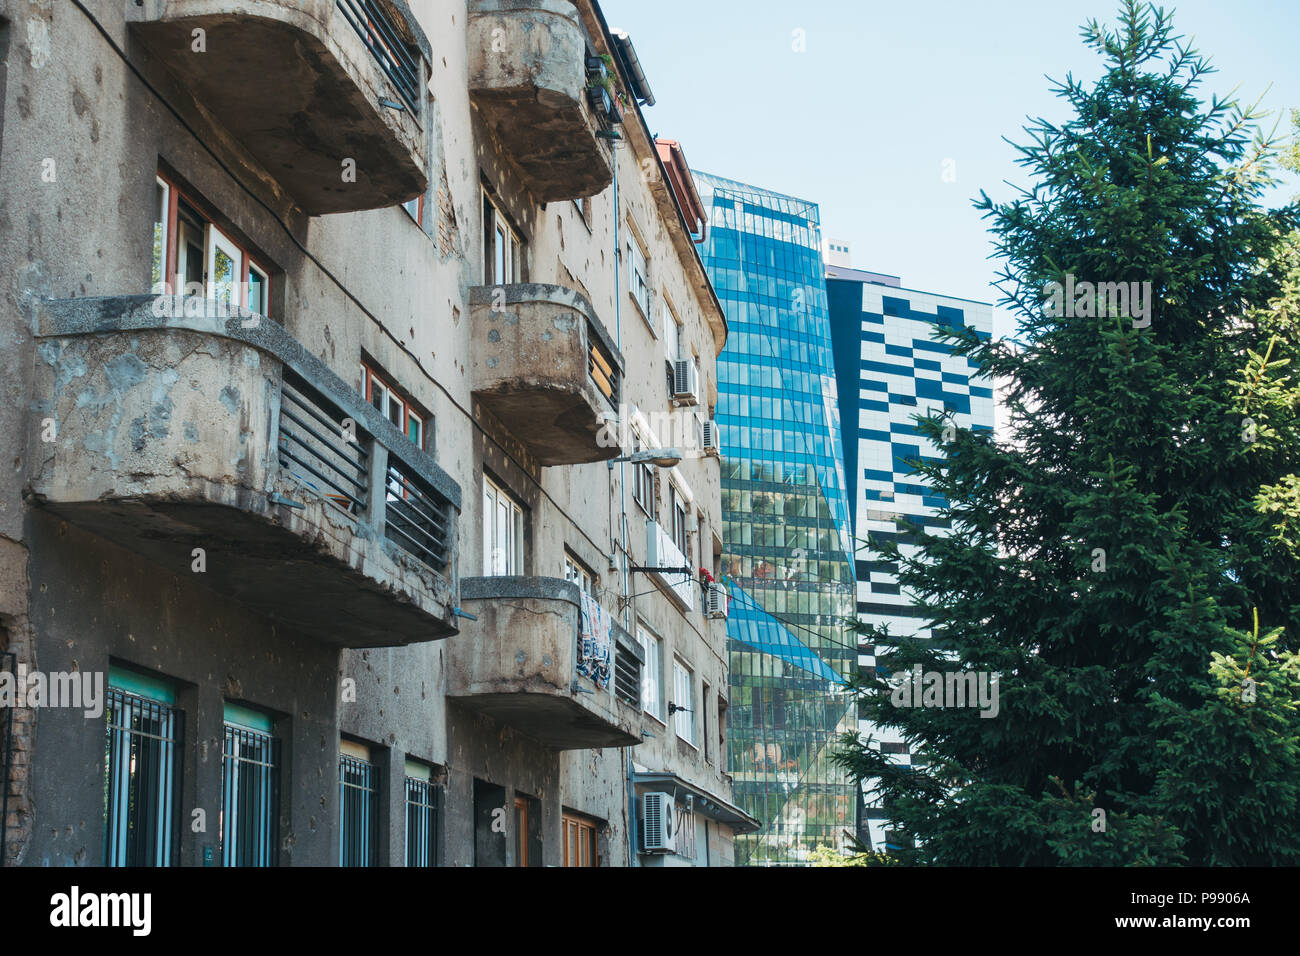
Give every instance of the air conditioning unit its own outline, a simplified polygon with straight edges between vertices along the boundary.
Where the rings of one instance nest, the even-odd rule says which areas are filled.
[[[690,359],[677,359],[674,364],[673,391],[673,400],[680,405],[698,405],[699,395],[698,374],[694,361]]]
[[[705,611],[708,618],[725,620],[728,616],[729,596],[727,589],[720,583],[708,583],[705,595]]]
[[[676,849],[675,828],[675,809],[673,797],[667,792],[649,792],[642,796],[643,851],[649,853],[674,853]]]
[[[702,449],[704,454],[715,458],[720,456],[720,431],[717,421],[703,421],[702,426]]]

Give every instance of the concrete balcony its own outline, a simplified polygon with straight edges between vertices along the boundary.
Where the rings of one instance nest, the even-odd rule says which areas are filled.
[[[628,746],[642,742],[640,704],[626,701],[613,672],[606,688],[579,674],[580,592],[577,585],[560,579],[512,576],[463,578],[461,584],[464,610],[478,619],[462,621],[460,635],[451,642],[446,695],[461,705],[494,718],[560,750]],[[639,652],[624,630],[614,623],[612,637],[618,667],[633,658],[639,679]]]
[[[177,77],[183,89],[269,171],[281,189],[311,216],[397,205],[425,192],[428,184],[426,138],[421,124],[431,47],[403,0],[139,0],[124,3],[129,30],[156,60]],[[355,161],[355,182],[345,180],[345,160]],[[204,51],[195,50],[197,29]]]
[[[396,646],[448,637],[456,631],[455,520],[462,500],[459,486],[381,414],[273,321],[242,310],[218,316],[216,303],[170,296],[129,296],[44,301],[39,312],[29,495],[55,514],[321,641],[345,647]]]
[[[593,196],[607,188],[613,180],[612,151],[597,132],[611,121],[607,110],[604,121],[597,118],[587,89],[586,40],[579,14],[568,0],[469,0],[469,92],[482,117],[523,175],[526,185],[542,203]]]
[[[586,299],[575,290],[540,283],[474,287],[470,291],[473,395],[519,439],[542,465],[562,465],[600,461],[618,456],[617,429],[605,426],[617,417],[624,361]]]

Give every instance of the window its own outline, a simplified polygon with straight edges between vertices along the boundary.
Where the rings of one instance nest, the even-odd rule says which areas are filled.
[[[514,867],[540,867],[542,863],[541,840],[541,822],[540,801],[528,796],[516,793],[514,797]]]
[[[269,716],[239,705],[226,703],[224,709],[223,783],[221,816],[222,866],[269,867],[277,864],[278,845],[280,748],[278,739],[272,735],[273,725]]]
[[[269,314],[272,270],[210,220],[168,180],[160,175],[155,180],[152,269],[152,290],[154,294],[179,294],[211,300],[224,309],[243,307],[262,315]]]
[[[662,309],[663,317],[665,358],[670,363],[675,362],[680,356],[680,336],[681,332],[679,323],[666,302],[665,302]]]
[[[179,802],[181,779],[181,752],[178,745],[183,738],[183,713],[174,708],[174,688],[168,683],[114,667],[110,668],[106,711],[105,846],[105,865],[115,867],[177,866],[179,846]]]
[[[673,483],[669,482],[669,495],[672,539],[684,558],[689,554],[687,518],[688,510],[681,493]]]
[[[702,709],[701,713],[702,719],[702,739],[705,760],[707,764],[712,764],[712,752],[710,744],[710,732],[708,719],[711,703],[711,694],[710,685],[706,682],[702,682],[702,691],[701,695]]]
[[[378,411],[386,417],[418,447],[425,450],[425,415],[404,399],[376,373],[363,363],[362,368],[363,395]]]
[[[164,294],[166,279],[169,231],[171,220],[171,192],[169,184],[161,178],[156,178],[154,230],[153,242],[152,290],[155,295]]]
[[[586,198],[580,197],[573,200],[573,202],[580,216],[585,222],[587,217],[587,213]]]
[[[367,867],[376,865],[377,810],[377,769],[371,761],[369,747],[343,739],[340,744],[339,810],[340,814],[340,867]]]
[[[593,575],[583,565],[566,552],[565,559],[565,580],[576,583],[583,592],[595,596]]]
[[[503,285],[522,281],[521,241],[506,219],[485,191],[483,195],[484,263],[484,285]]]
[[[678,660],[674,660],[673,670],[674,681],[673,702],[675,706],[673,717],[676,735],[689,744],[695,745],[695,724],[694,679],[693,672]]]
[[[433,782],[433,770],[430,766],[407,759],[405,767],[406,807],[406,839],[405,854],[407,867],[432,867],[441,865],[442,789]]]
[[[659,639],[642,628],[638,628],[638,639],[644,655],[642,690],[642,708],[648,714],[662,720],[661,686],[662,670],[661,643]]]
[[[599,860],[597,848],[597,825],[593,822],[566,812],[562,816],[563,854],[563,867],[599,867]]]
[[[647,463],[635,463],[631,466],[633,470],[633,498],[649,517],[657,518],[654,465]],[[633,435],[633,451],[641,451],[644,447],[639,436]]]
[[[629,236],[627,243],[627,250],[629,271],[628,276],[629,290],[631,294],[647,321],[652,321],[650,306],[650,289],[647,278],[647,266],[644,252],[635,238]]]
[[[484,576],[519,575],[524,573],[523,530],[523,512],[520,506],[503,490],[490,479],[484,476],[484,533],[483,546]]]

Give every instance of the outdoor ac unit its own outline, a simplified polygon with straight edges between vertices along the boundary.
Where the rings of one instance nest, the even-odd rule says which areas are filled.
[[[710,583],[707,588],[705,596],[705,609],[707,616],[711,619],[726,619],[728,615],[728,592],[723,585],[716,583]]]
[[[719,427],[716,421],[703,421],[702,426],[702,445],[704,454],[715,458],[720,456],[720,434]]]
[[[698,376],[695,364],[692,359],[677,359],[674,364],[673,393],[674,400],[677,404],[688,405],[698,404],[699,398]]]
[[[649,792],[642,796],[643,852],[666,852],[671,853],[676,851],[675,829],[675,809],[673,797],[665,792]]]

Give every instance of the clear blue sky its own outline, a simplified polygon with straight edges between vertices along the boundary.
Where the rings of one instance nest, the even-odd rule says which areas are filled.
[[[1005,181],[1027,181],[1003,135],[1021,143],[1026,114],[1061,120],[1068,114],[1043,74],[1062,80],[1069,70],[1083,80],[1097,77],[1100,60],[1082,45],[1078,27],[1091,17],[1114,25],[1118,6],[1108,0],[601,0],[607,21],[629,31],[658,103],[644,112],[652,132],[681,141],[691,166],[819,202],[824,236],[851,241],[855,266],[901,276],[905,287],[996,302],[989,235],[970,201],[983,188],[997,201],[1013,196]],[[1284,114],[1282,130],[1289,132],[1289,109],[1300,106],[1300,0],[1182,0],[1172,3],[1176,31],[1191,39],[1220,71],[1208,77],[1201,93],[1227,93],[1240,83],[1238,98],[1249,104],[1269,89],[1262,106]],[[1300,189],[1293,177],[1278,191],[1275,205]],[[943,181],[943,163],[954,160],[956,182]],[[796,30],[802,30],[806,49],[795,53]]]

